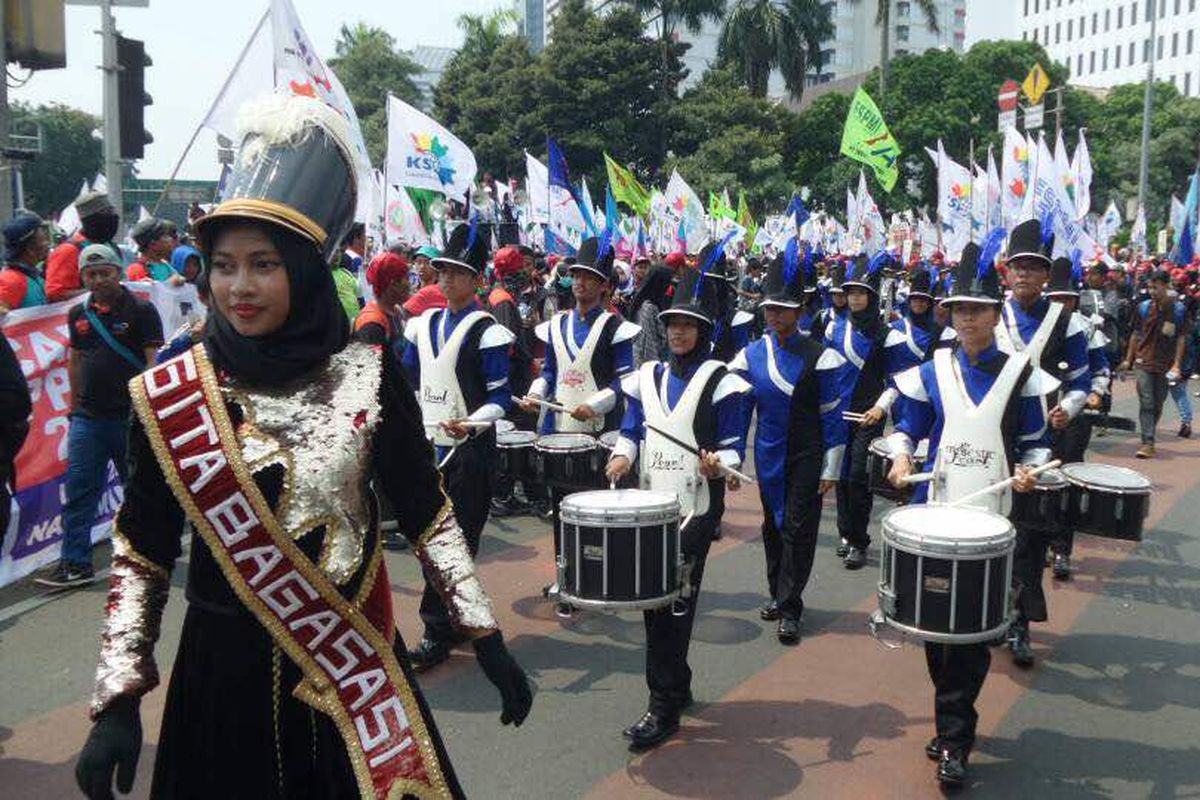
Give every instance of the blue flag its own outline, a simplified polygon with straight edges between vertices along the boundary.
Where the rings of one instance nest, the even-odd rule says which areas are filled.
[[[785,212],[786,216],[794,216],[797,230],[808,220],[810,215],[803,202],[799,194],[793,194]]]
[[[555,235],[549,226],[544,227],[545,249],[549,253],[565,256],[572,256],[576,255],[576,249],[567,241]]]
[[[616,201],[611,189],[611,184],[606,187],[605,209],[606,227],[609,231],[617,229],[620,217]]]
[[[568,166],[564,154],[556,141],[547,136],[547,146],[548,178],[550,186],[558,186],[567,190],[579,203],[579,193],[577,188],[570,183]]]

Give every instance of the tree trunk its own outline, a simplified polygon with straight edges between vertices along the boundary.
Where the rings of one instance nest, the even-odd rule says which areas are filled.
[[[878,0],[882,11],[881,40],[880,81],[880,102],[886,93],[886,89],[889,54],[890,24],[890,8],[891,0]]]

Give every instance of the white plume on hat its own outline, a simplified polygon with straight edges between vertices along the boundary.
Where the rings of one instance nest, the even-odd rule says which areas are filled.
[[[276,93],[244,105],[239,111],[237,121],[238,134],[241,141],[239,161],[242,166],[250,165],[272,147],[286,144],[298,145],[310,135],[314,125],[323,128],[342,151],[356,185],[354,149],[351,145],[350,123],[335,109],[321,100],[301,95]]]

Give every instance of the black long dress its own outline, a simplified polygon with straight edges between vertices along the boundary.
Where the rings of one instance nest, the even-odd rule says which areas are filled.
[[[290,695],[302,674],[234,594],[202,537],[193,535],[187,584],[188,607],[168,690],[151,791],[152,798],[352,798],[360,794],[342,739],[331,720]],[[380,420],[372,440],[371,470],[361,477],[373,479],[396,511],[404,534],[413,542],[434,519],[444,501],[414,394],[391,357],[381,355]],[[181,552],[184,515],[162,473],[141,423],[135,418],[131,429],[126,497],[117,521],[118,529],[139,555],[169,571]],[[446,779],[455,797],[462,794],[431,716],[405,656],[405,647],[397,632],[394,649],[422,713]],[[379,543],[377,517],[373,502],[360,567],[339,589],[349,599],[359,590]],[[285,469],[274,464],[254,471],[254,480],[274,511],[285,488]],[[318,562],[326,529],[320,525],[295,539],[308,558]],[[244,411],[228,394],[226,405],[235,430],[241,426]]]

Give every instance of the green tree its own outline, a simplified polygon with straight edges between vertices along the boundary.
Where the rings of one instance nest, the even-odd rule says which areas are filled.
[[[801,98],[809,67],[818,62],[822,42],[832,37],[835,31],[831,21],[829,4],[818,0],[736,0],[726,18],[719,42],[719,53],[722,61],[735,63],[751,93],[757,97],[765,97],[771,72],[775,67],[780,70],[789,94],[797,101]]]
[[[778,211],[790,195],[793,184],[789,177],[788,149],[789,129],[795,122],[795,116],[778,105],[748,93],[735,69],[726,67],[709,69],[699,84],[686,92],[667,120],[673,156],[667,160],[664,173],[676,168],[702,196],[728,188],[731,198],[744,189],[754,212]]]
[[[40,126],[42,137],[42,153],[21,167],[27,207],[48,218],[55,216],[77,196],[81,182],[93,176],[100,169],[102,145],[92,134],[101,124],[97,118],[80,110],[56,103],[34,107],[18,102],[12,106],[11,131],[20,132]]]
[[[359,117],[370,158],[373,164],[381,164],[387,148],[387,97],[390,93],[412,105],[421,105],[421,94],[414,80],[422,71],[421,67],[397,49],[395,39],[383,29],[369,26],[360,22],[352,27],[345,25],[341,27],[335,47],[335,56],[328,63],[344,86]]]
[[[877,0],[877,7],[875,23],[881,30],[881,48],[879,82],[881,95],[885,95],[887,91],[888,68],[890,59],[890,41],[892,8],[894,0]],[[934,0],[916,0],[915,4],[924,15],[928,29],[934,33],[939,33],[939,25],[937,17],[938,5]]]
[[[596,187],[606,181],[602,154],[605,150],[624,164],[632,164],[640,174],[653,176],[662,163],[663,121],[669,115],[683,71],[678,56],[682,48],[675,45],[670,54],[670,70],[663,74],[659,43],[644,36],[642,19],[635,10],[619,6],[599,17],[581,0],[564,0],[555,19],[553,37],[539,57],[537,111],[544,132],[554,137],[563,147],[575,180],[585,174]],[[544,153],[544,145],[529,148]]]

